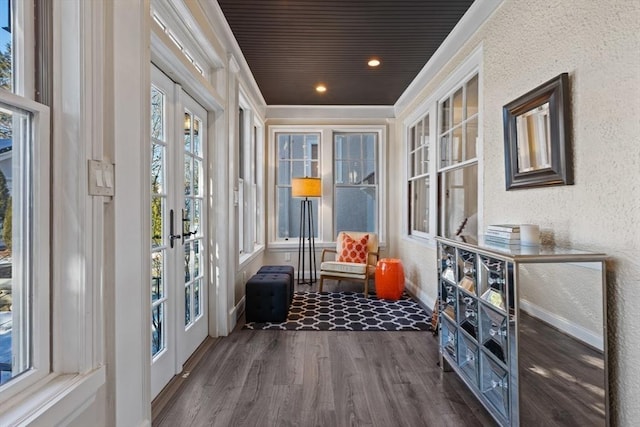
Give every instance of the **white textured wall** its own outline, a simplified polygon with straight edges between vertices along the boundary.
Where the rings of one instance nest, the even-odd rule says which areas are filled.
[[[538,0],[506,0],[503,4],[436,78],[426,87],[413,105],[417,105],[434,91],[442,81],[474,49],[482,44],[484,52],[482,84],[484,120],[483,135],[484,223],[507,222],[540,224],[545,238],[560,244],[606,253],[610,256],[608,280],[610,329],[609,334],[613,420],[615,425],[632,426],[640,420],[640,365],[637,360],[640,349],[640,325],[638,321],[640,300],[640,154],[640,1],[618,1],[572,0],[553,2]],[[575,186],[505,191],[502,116],[502,106],[562,72],[568,72],[570,77]],[[392,222],[392,251],[405,260],[406,270],[417,279],[426,294],[436,295],[435,251],[402,238],[403,230]],[[391,187],[402,188],[404,172],[400,146],[402,140],[399,128],[394,143],[399,145],[390,149]],[[389,204],[402,204],[401,194]]]

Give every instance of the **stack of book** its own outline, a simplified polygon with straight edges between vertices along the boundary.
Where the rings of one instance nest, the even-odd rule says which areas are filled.
[[[520,229],[519,225],[507,224],[498,224],[496,225],[488,225],[485,234],[485,241],[503,245],[520,245]]]

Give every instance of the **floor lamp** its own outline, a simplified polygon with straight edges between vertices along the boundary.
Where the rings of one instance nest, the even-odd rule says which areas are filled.
[[[306,284],[311,285],[317,280],[316,265],[315,242],[315,235],[313,221],[313,214],[312,201],[308,198],[321,196],[321,178],[304,177],[302,178],[292,178],[292,197],[304,198],[301,203],[300,214],[300,225],[298,255],[298,267],[297,280],[298,284]],[[308,266],[310,273],[309,281],[304,281],[305,257],[308,257]]]

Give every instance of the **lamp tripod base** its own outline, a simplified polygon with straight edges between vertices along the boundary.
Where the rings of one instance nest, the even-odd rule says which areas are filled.
[[[317,281],[316,264],[315,235],[313,221],[313,209],[311,200],[306,198],[301,202],[299,244],[298,251],[298,262],[297,283],[300,285],[307,285],[311,286]],[[305,261],[308,261],[309,277],[305,279]]]

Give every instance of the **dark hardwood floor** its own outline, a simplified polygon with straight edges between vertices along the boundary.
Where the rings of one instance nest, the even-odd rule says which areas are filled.
[[[493,420],[453,372],[444,373],[439,369],[437,339],[429,332],[372,332],[262,331],[244,330],[242,318],[233,332],[227,337],[220,338],[205,354],[175,395],[153,421],[153,425],[159,427],[194,426],[473,426],[494,426]],[[343,282],[337,290],[348,290],[349,285]]]

